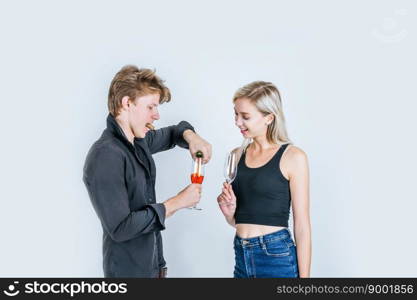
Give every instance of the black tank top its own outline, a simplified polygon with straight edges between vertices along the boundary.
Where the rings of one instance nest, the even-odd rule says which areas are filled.
[[[264,165],[258,168],[250,168],[246,166],[245,159],[246,155],[243,153],[238,164],[237,174],[232,186],[237,199],[237,206],[235,214],[235,220],[236,224],[242,223],[253,224],[288,227],[288,223],[291,197],[289,185],[289,181],[284,177],[280,170],[279,165],[282,155],[289,144],[281,145],[279,149],[272,159]]]

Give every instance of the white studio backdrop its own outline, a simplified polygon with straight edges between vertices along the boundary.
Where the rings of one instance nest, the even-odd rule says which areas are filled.
[[[107,112],[107,92],[112,77],[125,63],[154,68],[172,90],[173,101],[160,107],[161,118],[156,124],[159,128],[187,119],[213,146],[213,159],[207,167],[200,212],[183,210],[167,220],[167,229],[163,231],[164,247],[170,277],[232,277],[234,258],[232,243],[234,231],[223,219],[216,202],[223,179],[223,165],[226,152],[241,143],[242,137],[234,125],[232,97],[238,87],[255,80],[272,81],[281,90],[290,139],[308,154],[311,173],[311,210],[313,241],[312,277],[404,277],[417,275],[417,243],[415,236],[417,203],[415,188],[416,150],[416,51],[417,5],[412,1],[58,1],[2,1],[0,5],[0,28],[1,38],[0,73],[2,117],[0,223],[2,242],[0,253],[0,277],[102,277],[101,228],[82,181],[82,169],[87,151],[104,129]],[[176,194],[189,183],[190,155],[185,149],[176,149],[155,155],[157,170],[157,196],[159,203]]]

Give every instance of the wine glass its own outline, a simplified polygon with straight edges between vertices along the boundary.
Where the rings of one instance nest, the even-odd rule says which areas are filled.
[[[238,162],[237,160],[237,156],[236,152],[232,151],[233,152],[228,153],[225,160],[224,172],[224,176],[227,183],[230,184],[233,182],[236,177],[237,171],[237,166]]]
[[[192,161],[191,172],[191,182],[195,184],[202,184],[204,179],[205,170],[205,166],[202,161],[203,159],[203,153],[199,150],[196,154],[196,159]],[[203,209],[199,208],[195,205],[196,206],[191,207],[191,209],[197,210],[201,210]]]

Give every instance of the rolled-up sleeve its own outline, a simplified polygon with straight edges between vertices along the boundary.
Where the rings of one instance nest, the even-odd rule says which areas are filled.
[[[188,144],[185,140],[183,136],[184,131],[188,129],[194,131],[194,127],[186,121],[182,121],[176,125],[169,126],[148,132],[145,138],[151,153],[152,154],[168,150],[176,146],[176,145],[182,148],[188,149]]]
[[[93,206],[102,224],[103,229],[107,231],[112,239],[118,242],[128,241],[142,234],[159,231],[165,229],[165,206],[159,203],[146,205],[141,209],[133,211],[130,210],[128,196],[124,176],[125,160],[124,156],[116,151],[107,149],[100,149],[91,154],[84,168],[84,173],[83,180],[87,188]]]

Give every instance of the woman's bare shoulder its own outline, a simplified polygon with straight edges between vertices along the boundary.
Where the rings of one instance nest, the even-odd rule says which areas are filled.
[[[294,145],[290,144],[284,152],[283,156],[285,156],[285,161],[290,164],[294,165],[298,165],[307,163],[308,162],[308,158],[306,152],[299,147]]]

